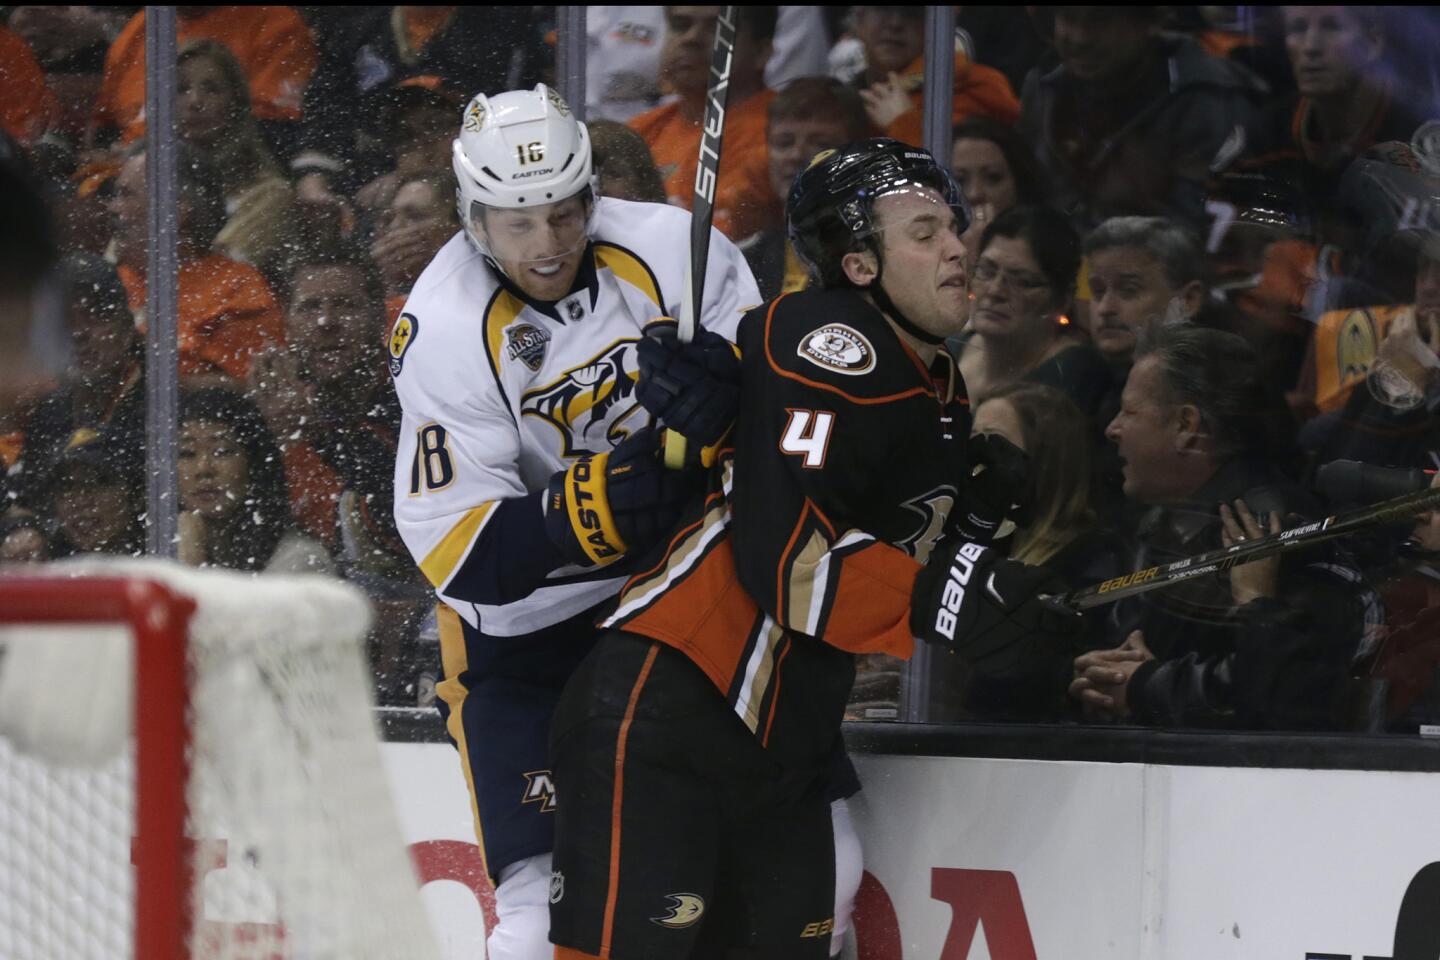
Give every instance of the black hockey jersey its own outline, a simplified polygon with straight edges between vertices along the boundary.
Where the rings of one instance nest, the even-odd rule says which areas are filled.
[[[684,652],[706,673],[749,729],[779,756],[802,763],[823,759],[831,749],[853,679],[853,654],[879,652],[908,658],[914,643],[908,624],[911,590],[920,565],[941,536],[961,478],[969,418],[955,365],[942,353],[941,385],[875,307],[853,291],[808,291],[784,296],[746,314],[736,337],[742,353],[742,403],[733,446],[721,454],[707,493],[653,565],[627,582],[606,625],[657,639]]]

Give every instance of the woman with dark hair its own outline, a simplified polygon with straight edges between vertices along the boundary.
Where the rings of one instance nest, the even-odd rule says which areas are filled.
[[[76,429],[42,479],[36,504],[55,521],[55,533],[50,545],[51,555],[57,558],[85,554],[139,555],[144,549],[144,530],[140,515],[144,507],[143,471],[137,452],[140,448],[138,434],[123,432],[114,425],[98,430],[84,427]]]
[[[972,404],[977,404],[1008,385],[1022,381],[1046,384],[1057,388],[1092,418],[1111,381],[1106,363],[1069,318],[1081,252],[1079,236],[1064,216],[1046,207],[1015,206],[1001,214],[984,229],[971,275],[971,317],[966,331],[955,344],[958,361]]]
[[[987,117],[971,117],[953,128],[950,168],[972,208],[987,211],[990,219],[1016,205],[1044,205],[1047,200],[1047,191],[1031,147],[1014,128]]]
[[[258,409],[249,400],[226,388],[208,387],[181,394],[178,458],[180,508],[179,555],[182,562],[258,572],[334,572],[333,562],[321,544],[296,530],[290,511],[281,451]]]

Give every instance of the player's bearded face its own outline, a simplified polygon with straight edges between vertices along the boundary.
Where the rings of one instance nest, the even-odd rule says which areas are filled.
[[[882,283],[891,299],[910,321],[933,335],[943,337],[959,333],[968,318],[968,276],[966,270],[966,248],[960,238],[956,214],[932,188],[919,188],[878,198],[874,210],[880,225],[883,257]]]
[[[589,205],[579,196],[532,208],[485,210],[480,220],[482,234],[492,257],[505,273],[529,296],[536,300],[553,301],[568,295],[572,290],[586,246]]]

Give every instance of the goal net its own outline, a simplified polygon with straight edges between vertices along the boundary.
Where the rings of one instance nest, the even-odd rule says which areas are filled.
[[[0,577],[0,957],[17,960],[430,960],[438,956],[399,828],[381,760],[362,645],[369,618],[366,600],[348,585],[318,577],[264,577],[187,569],[160,560],[50,565],[42,573]]]

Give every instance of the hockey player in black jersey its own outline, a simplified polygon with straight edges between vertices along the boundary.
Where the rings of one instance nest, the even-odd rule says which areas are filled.
[[[558,812],[550,913],[558,957],[640,960],[719,956],[736,947],[755,957],[824,958],[831,924],[831,831],[824,787],[858,653],[880,652],[907,657],[919,636],[994,666],[1072,625],[1034,599],[1045,573],[1003,558],[987,542],[1024,484],[1019,458],[999,440],[968,443],[968,410],[958,372],[941,343],[965,324],[968,292],[962,236],[970,217],[954,180],[927,152],[889,140],[870,140],[820,154],[796,180],[787,206],[788,234],[819,282],[749,312],[740,323],[741,405],[731,448],[722,450],[703,501],[697,500],[670,540],[622,588],[607,634],[567,686],[552,727],[552,768],[566,800]]]

